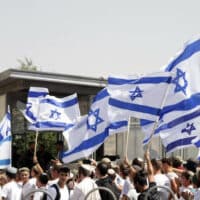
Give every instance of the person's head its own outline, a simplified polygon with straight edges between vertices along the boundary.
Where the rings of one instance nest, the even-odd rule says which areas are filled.
[[[53,180],[57,178],[58,178],[59,174],[59,168],[62,166],[58,165],[54,164],[54,165],[50,167],[50,175],[52,180],[53,178]]]
[[[161,160],[162,164],[162,169],[164,173],[166,173],[170,171],[168,170],[172,167],[172,163],[171,158],[164,158]]]
[[[59,169],[59,183],[62,184],[66,184],[67,180],[70,176],[70,169],[69,168],[65,166],[61,166]]]
[[[134,178],[134,185],[137,192],[140,193],[144,191],[148,185],[147,180],[147,172],[143,171],[145,170],[141,170],[137,172]]]
[[[25,167],[23,167],[19,169],[20,176],[20,180],[24,183],[26,183],[29,179],[30,175],[30,171],[29,168]]]
[[[17,170],[18,169],[14,167],[10,167],[6,169],[6,176],[7,176],[9,180],[14,179],[16,178]]]
[[[31,170],[31,177],[36,177],[40,175],[40,173],[37,166],[36,165],[32,167]]]
[[[35,146],[35,142],[31,141],[29,143],[29,149],[32,151],[34,151]]]
[[[185,170],[193,171],[191,172],[196,173],[197,163],[197,162],[192,159],[188,159],[184,165],[183,163],[183,167],[185,168]]]
[[[0,173],[0,186],[2,186],[6,184],[7,182],[7,178],[5,174],[6,173],[2,173],[1,175]]]
[[[199,188],[200,186],[200,179],[199,181],[198,173],[194,174],[194,176],[192,178],[192,184],[194,188]]]
[[[145,167],[144,166],[144,162],[142,158],[138,157],[136,158],[134,158],[132,162],[132,165],[136,165],[140,167],[141,168]]]
[[[129,166],[123,163],[121,163],[120,166],[120,176],[125,179],[125,178],[129,176],[130,170]]]
[[[187,186],[191,185],[192,181],[192,176],[193,178],[194,173],[190,171],[185,171],[181,173],[181,178],[180,176],[181,184],[185,187],[189,187]]]
[[[79,181],[80,181],[86,177],[90,177],[90,176],[92,172],[92,166],[87,164],[81,164],[78,169],[78,173]]]
[[[64,142],[60,140],[56,142],[56,150],[58,151],[62,151],[64,147]]]
[[[183,163],[182,159],[178,156],[174,157],[172,157],[172,166],[175,168],[182,168],[182,163]]]
[[[111,166],[111,162],[110,158],[106,157],[105,157],[103,158],[102,158],[101,162],[107,164],[110,169]]]
[[[100,178],[107,175],[108,167],[109,166],[105,163],[102,162],[98,163],[98,164],[96,168],[96,174],[97,178]]]
[[[48,175],[45,173],[43,173],[38,176],[36,184],[38,188],[43,187],[45,187],[47,185],[49,178],[48,180]]]
[[[154,173],[155,175],[158,171],[159,173],[162,169],[162,165],[161,161],[154,159],[152,159],[151,162],[153,167]]]

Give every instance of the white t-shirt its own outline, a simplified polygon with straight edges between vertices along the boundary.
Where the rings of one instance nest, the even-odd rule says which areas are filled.
[[[58,184],[55,185],[58,187],[60,194],[60,200],[69,200],[69,193],[68,189],[66,185],[62,188],[60,188]],[[55,199],[57,195],[57,191],[56,191],[55,187],[51,186],[48,187],[48,192],[50,193],[53,198],[54,199]],[[47,200],[50,200],[49,196],[48,198],[47,196]]]
[[[169,178],[164,174],[157,174],[155,175],[154,176],[154,180],[155,178],[156,185],[161,186],[165,186],[171,189],[171,186]],[[160,188],[158,188],[158,192],[159,191],[162,198],[163,199],[168,199],[169,195],[169,193],[166,189]]]
[[[20,185],[13,180],[9,182],[4,185],[2,190],[1,197],[3,197],[8,200],[21,200],[22,188]]]
[[[80,183],[75,186],[74,191],[70,199],[71,200],[84,200],[86,195],[88,195],[86,194],[92,190],[92,189],[97,188],[97,186],[95,182],[91,178],[87,177],[83,179]],[[95,190],[97,191],[91,193],[87,199],[88,200],[101,200],[101,198],[98,190]]]
[[[181,186],[179,189],[180,194],[183,192],[193,193],[190,191],[194,188],[192,187],[194,186],[190,185],[187,187]],[[185,200],[182,196],[178,199],[181,200]]]
[[[127,197],[127,195],[129,191],[129,190],[134,188],[133,184],[131,182],[129,177],[127,177],[124,182],[123,188],[120,196],[126,195]]]
[[[24,199],[24,198],[31,190],[35,189],[35,185],[34,185],[29,181],[27,182],[26,183],[22,185],[22,199]],[[30,198],[29,198],[25,200],[31,199],[32,194],[31,196],[30,194]]]

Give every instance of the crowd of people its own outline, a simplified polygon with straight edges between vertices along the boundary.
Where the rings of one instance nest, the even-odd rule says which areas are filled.
[[[199,163],[191,159],[184,161],[177,157],[157,159],[151,159],[148,149],[144,155],[144,159],[140,158],[134,158],[131,163],[127,158],[112,161],[107,157],[102,158],[99,162],[92,159],[84,159],[77,163],[63,164],[59,159],[59,153],[57,159],[52,159],[48,168],[47,169],[44,161],[46,158],[38,160],[37,156],[29,157],[28,165],[20,168],[12,167],[7,168],[0,171],[0,196],[2,200],[50,200],[51,198],[55,200],[83,200],[87,197],[88,200],[111,200],[115,199],[126,200],[141,200],[145,199],[152,200],[159,200],[157,199],[168,200],[173,199],[188,200],[192,199],[196,200],[200,200],[200,178]],[[37,190],[37,192],[30,193],[35,190]],[[61,142],[57,144],[62,146]]]

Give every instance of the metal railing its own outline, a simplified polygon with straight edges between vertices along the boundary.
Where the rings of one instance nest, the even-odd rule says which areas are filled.
[[[111,190],[105,187],[98,187],[96,188],[95,188],[88,192],[85,197],[84,200],[87,200],[90,194],[96,191],[97,190],[102,190],[106,191],[110,193],[113,199],[113,200],[117,200],[117,199],[114,194]]]
[[[37,188],[39,189],[33,189],[31,190],[24,196],[23,200],[27,200],[31,195],[32,194],[38,192],[42,192],[46,194],[47,194],[47,196],[51,199],[49,200],[54,200],[50,193],[45,189],[43,189]]]
[[[159,188],[164,189],[171,194],[173,199],[176,200],[177,200],[177,198],[174,193],[171,189],[172,188],[170,188],[166,186],[162,186],[156,185],[150,188],[149,189],[145,195],[145,200],[148,200],[148,196],[151,195],[149,193],[153,190]],[[158,192],[159,194],[159,191]]]

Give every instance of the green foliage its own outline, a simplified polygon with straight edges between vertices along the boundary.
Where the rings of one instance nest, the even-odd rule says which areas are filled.
[[[26,56],[24,59],[24,60],[19,59],[16,61],[18,61],[20,65],[18,67],[19,69],[24,70],[33,71],[37,71],[38,69],[38,67],[37,66],[33,64],[32,60],[29,58],[29,60]]]

